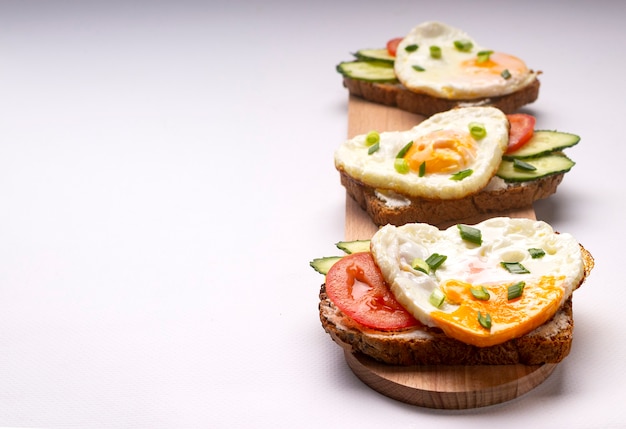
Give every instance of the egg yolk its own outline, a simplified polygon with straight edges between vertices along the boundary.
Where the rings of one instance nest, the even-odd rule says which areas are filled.
[[[508,70],[512,74],[526,74],[528,71],[526,64],[519,58],[503,53],[493,52],[486,61],[481,61],[478,57],[463,61],[460,66],[464,71],[465,76],[469,81],[482,80],[491,80],[495,79],[500,80],[504,78],[500,75],[504,70]]]
[[[464,132],[449,129],[435,131],[414,140],[413,144],[407,152],[404,157],[412,171],[419,172],[421,166],[424,162],[426,174],[439,173],[451,173],[459,171],[465,168],[472,163],[475,158],[477,150],[475,141],[468,132]]]
[[[440,285],[450,303],[457,304],[458,308],[451,312],[435,311],[430,315],[435,322],[447,335],[460,341],[480,347],[492,346],[519,337],[545,323],[554,315],[560,306],[564,291],[562,284],[564,277],[545,276],[541,278],[526,282],[521,297],[509,301],[507,295],[508,287],[513,283],[503,284],[475,285],[458,280],[447,280]],[[479,288],[483,286],[490,296],[485,300],[477,299],[471,292],[471,288]],[[479,312],[484,318],[488,314],[491,319],[491,328],[485,328],[479,321]]]

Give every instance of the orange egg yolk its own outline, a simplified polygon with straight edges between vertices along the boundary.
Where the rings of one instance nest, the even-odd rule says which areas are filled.
[[[451,312],[436,311],[430,314],[436,324],[449,336],[465,343],[481,347],[492,346],[521,336],[531,331],[549,320],[556,312],[560,306],[564,291],[562,284],[564,277],[544,276],[531,282],[527,281],[524,287],[521,297],[508,301],[507,293],[508,287],[513,283],[482,285],[489,293],[489,300],[479,300],[472,295],[471,288],[481,287],[458,280],[449,280],[440,285],[448,301],[453,304],[457,304],[458,308]],[[491,319],[491,328],[486,328],[480,324],[478,316],[479,312],[484,316],[489,315]]]
[[[440,173],[451,173],[459,171],[465,168],[472,163],[475,158],[477,149],[475,141],[468,132],[463,132],[456,130],[437,130],[414,140],[413,144],[407,152],[404,157],[412,171],[419,172],[420,166],[425,163],[425,174]]]
[[[512,74],[524,74],[528,72],[526,64],[519,58],[503,53],[495,52],[490,55],[488,60],[484,61],[480,61],[477,57],[462,62],[461,67],[464,71],[465,75],[469,81],[482,80],[491,80],[495,79],[500,80],[503,78],[501,74],[504,70],[508,70]]]

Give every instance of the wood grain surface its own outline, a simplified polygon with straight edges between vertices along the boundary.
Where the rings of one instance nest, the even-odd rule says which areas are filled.
[[[353,354],[349,349],[345,349],[345,357],[348,364],[357,377],[373,389],[391,398],[414,405],[432,408],[449,409],[462,409],[482,407],[508,401],[528,392],[545,380],[553,371],[557,364],[551,364],[535,366],[517,365],[482,366],[415,366],[407,367],[393,366],[380,363],[360,354]],[[385,131],[408,129],[422,121],[424,117],[396,109],[372,103],[350,95],[348,106],[348,138],[374,130]],[[377,230],[376,226],[354,200],[346,195],[346,207],[345,236],[346,240],[369,239]],[[503,215],[514,217],[536,218],[532,206],[526,209],[490,215]],[[463,219],[462,222],[475,223],[485,218]]]

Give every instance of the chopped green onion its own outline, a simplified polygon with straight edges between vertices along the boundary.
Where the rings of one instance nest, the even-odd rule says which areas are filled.
[[[494,52],[491,50],[484,50],[486,51],[482,51],[478,52],[477,57],[477,62],[479,63],[483,63],[489,61],[490,57],[490,55]]]
[[[420,72],[424,72],[425,70],[424,68],[418,65],[413,65],[412,68],[417,71]]]
[[[516,159],[513,160],[513,165],[514,169],[526,171],[532,171],[537,170],[535,166],[526,162],[520,160],[516,158]]]
[[[376,131],[371,131],[367,134],[366,138],[366,142],[367,146],[370,146],[379,142],[380,140],[380,136],[378,132]]]
[[[479,287],[471,287],[470,290],[471,293],[476,299],[485,301],[490,299],[490,295],[488,292],[484,287],[485,286],[481,286]]]
[[[405,51],[408,52],[413,52],[417,51],[419,46],[416,44],[410,44],[405,47]]]
[[[510,273],[515,274],[523,274],[530,273],[521,263],[517,262],[500,262],[501,266],[508,270]]]
[[[468,126],[470,133],[474,139],[478,140],[483,138],[485,137],[487,133],[485,128],[483,124],[476,122],[471,122]]]
[[[543,257],[545,255],[545,251],[543,249],[537,248],[529,248],[528,250],[531,256],[531,258],[535,259]]]
[[[501,75],[504,79],[508,79],[512,76],[511,75],[508,69],[504,69],[501,73]]]
[[[437,308],[441,307],[441,306],[445,300],[445,295],[441,289],[437,288],[438,289],[434,289],[429,298],[429,302],[435,307]]]
[[[454,41],[454,46],[460,51],[465,52],[469,52],[473,48],[473,44],[471,41],[467,40],[458,40]]]
[[[411,147],[413,145],[413,141],[411,141],[408,143],[397,153],[396,158],[403,158]]]
[[[460,232],[460,235],[463,240],[479,245],[482,244],[482,234],[480,230],[476,228],[467,225],[459,224],[457,226]]]
[[[408,162],[403,158],[396,158],[394,161],[394,168],[398,173],[403,174],[407,174],[410,170]]]
[[[370,155],[374,153],[379,150],[380,146],[379,141],[368,148],[368,155]]]
[[[430,46],[430,56],[433,58],[438,59],[442,57],[441,49],[439,46],[433,45],[434,46]]]
[[[484,317],[480,311],[478,313],[478,321],[480,325],[486,329],[490,329],[491,327],[491,316],[487,313],[486,312]]]
[[[443,263],[447,258],[447,256],[436,253],[433,253],[427,258],[425,262],[426,262],[432,271],[434,271],[442,265]]]
[[[424,161],[420,164],[419,168],[419,172],[418,173],[419,177],[423,177],[425,175],[426,169],[426,162]]]
[[[454,180],[458,181],[462,180],[467,177],[471,176],[473,174],[473,170],[471,169],[467,169],[455,173],[451,175],[450,180]]]
[[[426,261],[420,258],[415,258],[411,263],[411,267],[416,270],[422,272],[426,274],[429,274],[430,270],[430,268]]]
[[[518,282],[513,284],[509,286],[508,285],[507,294],[507,298],[509,301],[517,298],[521,297],[525,284],[525,282],[521,281]]]

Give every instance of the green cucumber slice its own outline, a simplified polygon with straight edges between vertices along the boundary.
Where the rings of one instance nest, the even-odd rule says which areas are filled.
[[[348,254],[356,253],[361,252],[370,252],[370,240],[355,240],[353,241],[343,241],[336,243],[336,246]]]
[[[394,64],[395,60],[395,57],[391,56],[386,48],[380,49],[363,49],[359,50],[354,54],[357,59],[364,61],[378,61],[390,64]]]
[[[326,275],[331,267],[338,261],[343,257],[340,256],[333,256],[327,257],[317,258],[311,261],[310,266],[316,271],[321,274]]]
[[[515,152],[508,153],[503,156],[504,159],[512,159],[516,158],[521,159],[538,157],[576,145],[580,141],[580,137],[574,134],[555,131],[541,130],[536,130],[531,138],[525,145]]]
[[[534,166],[536,170],[524,170],[515,168],[513,161],[503,159],[497,172],[496,175],[508,182],[519,182],[530,181],[555,174],[564,173],[570,170],[576,163],[564,155],[555,153],[537,158],[527,159],[526,162]]]
[[[394,70],[393,65],[380,62],[356,61],[338,63],[336,68],[339,73],[350,78],[372,82],[387,83],[393,83],[397,82],[396,76]]]

